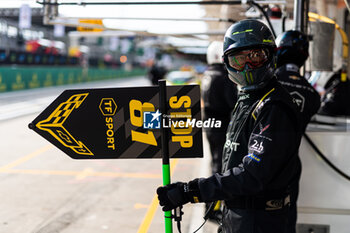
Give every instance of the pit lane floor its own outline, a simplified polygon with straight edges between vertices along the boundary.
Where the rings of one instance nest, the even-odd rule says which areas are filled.
[[[75,160],[71,159],[34,132],[28,129],[28,124],[56,97],[65,89],[149,85],[148,79],[140,77],[112,81],[98,82],[69,86],[65,86],[7,93],[0,94],[0,144],[1,148],[0,171],[0,195],[2,203],[0,213],[0,232],[23,233],[123,233],[155,233],[164,232],[164,219],[155,194],[155,190],[162,182],[161,160]],[[208,175],[209,170],[208,145],[204,136],[205,159],[191,159],[171,160],[172,174],[172,181],[187,181],[194,178]],[[182,233],[192,232],[203,222],[202,218],[204,209],[202,204],[193,205],[189,204],[184,207],[184,213],[182,225]],[[209,221],[199,232],[205,233],[216,232],[216,225]],[[174,223],[173,232],[178,232]]]

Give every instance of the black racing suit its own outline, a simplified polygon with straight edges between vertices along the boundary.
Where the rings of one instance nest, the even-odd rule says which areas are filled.
[[[296,64],[285,64],[276,69],[276,75],[279,81],[282,85],[290,93],[298,107],[301,114],[301,132],[304,133],[308,123],[313,115],[316,114],[320,106],[320,96],[317,92],[305,78],[300,75],[299,68]],[[297,229],[295,229],[297,218],[297,208],[296,204],[298,199],[299,187],[298,186],[299,182],[294,183],[297,186],[292,188],[291,198],[293,201],[290,207],[290,214],[288,224],[288,233],[295,233]]]
[[[199,179],[198,185],[202,200],[206,202],[218,200],[225,200],[225,207],[223,213],[222,232],[227,233],[285,233],[289,209],[288,206],[290,189],[294,182],[298,182],[300,174],[300,163],[298,152],[301,137],[299,127],[299,114],[290,96],[274,77],[266,87],[258,91],[240,92],[239,97],[228,128],[223,155],[223,171],[205,179]]]
[[[205,129],[210,148],[212,158],[211,163],[212,174],[219,172],[221,172],[222,162],[222,152],[226,139],[226,135],[227,127],[230,121],[231,113],[237,101],[237,87],[227,76],[227,70],[223,64],[213,64],[207,67],[209,68],[205,71],[201,86],[204,105],[204,121],[210,118],[214,118],[222,123],[220,128],[211,128]]]
[[[278,68],[275,73],[277,77],[279,82],[281,83],[284,88],[286,88],[293,98],[299,109],[301,113],[302,125],[302,129],[304,132],[310,120],[313,115],[316,114],[320,106],[320,96],[318,93],[305,78],[300,75],[298,66],[294,64],[285,64]]]

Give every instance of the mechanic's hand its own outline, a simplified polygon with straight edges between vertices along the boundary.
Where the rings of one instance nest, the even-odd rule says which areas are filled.
[[[164,211],[168,211],[174,209],[179,206],[181,206],[189,202],[198,202],[200,201],[198,185],[198,181],[197,179],[188,183],[179,182],[160,187],[157,190],[158,197],[160,205],[163,206],[162,210]]]
[[[162,210],[164,211],[168,211],[174,209],[179,206],[185,204],[190,201],[186,197],[184,191],[184,186],[188,184],[186,184],[181,182],[177,182],[177,183],[170,184],[166,186],[159,187],[157,190],[158,197],[160,205],[163,206]]]

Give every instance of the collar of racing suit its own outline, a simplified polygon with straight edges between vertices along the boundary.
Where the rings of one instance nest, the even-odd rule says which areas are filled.
[[[281,72],[286,71],[296,73],[300,73],[300,69],[296,64],[290,63],[286,63],[288,64],[285,64],[277,68],[275,73],[277,74]]]

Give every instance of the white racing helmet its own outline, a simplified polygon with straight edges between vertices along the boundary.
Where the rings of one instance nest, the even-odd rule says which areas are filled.
[[[208,46],[207,53],[207,61],[208,65],[217,64],[223,64],[222,55],[223,57],[223,42],[219,41],[214,41]]]

